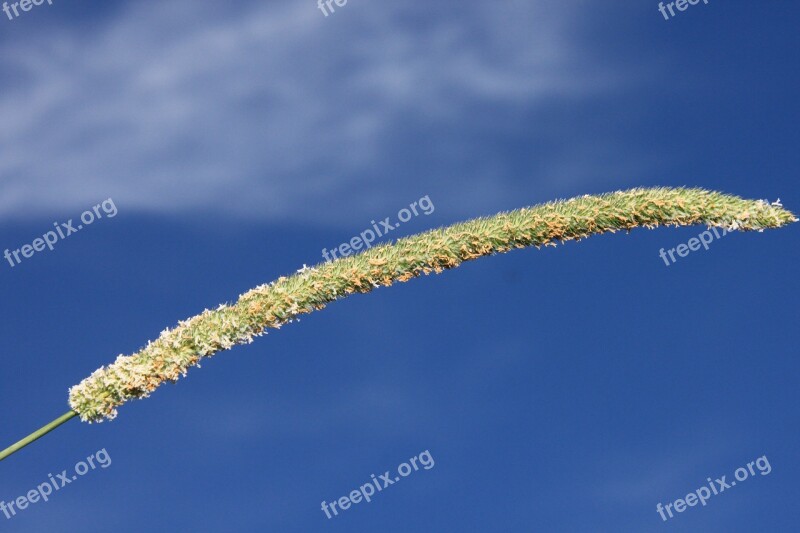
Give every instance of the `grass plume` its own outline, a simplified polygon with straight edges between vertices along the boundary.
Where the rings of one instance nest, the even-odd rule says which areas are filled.
[[[379,245],[356,255],[321,264],[256,288],[242,295],[234,305],[223,305],[182,322],[132,355],[118,357],[113,364],[99,369],[69,391],[69,404],[83,421],[96,422],[115,417],[119,406],[132,399],[145,398],[164,382],[175,382],[203,359],[241,343],[248,343],[271,328],[278,328],[301,315],[322,309],[329,303],[355,293],[367,293],[376,288],[457,267],[463,262],[518,248],[546,246],[599,234],[642,227],[704,225],[747,231],[781,227],[798,219],[778,203],[747,200],[735,196],[698,189],[674,188],[640,188],[624,191],[552,202],[465,222],[400,239],[396,242]]]

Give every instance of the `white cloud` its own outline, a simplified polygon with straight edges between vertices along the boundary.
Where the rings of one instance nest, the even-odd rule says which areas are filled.
[[[205,1],[134,2],[99,23],[38,32],[33,21],[17,21],[32,27],[25,39],[0,50],[1,70],[17,73],[14,85],[1,92],[0,218],[76,211],[111,196],[126,211],[178,212],[200,210],[236,216],[326,222],[383,204],[396,210],[404,182],[418,180],[420,197],[442,184],[424,183],[413,150],[404,151],[403,136],[421,133],[442,168],[459,172],[451,203],[467,207],[491,192],[499,198],[512,194],[498,178],[504,166],[490,157],[477,166],[459,157],[459,142],[447,138],[452,132],[479,131],[491,123],[484,110],[530,111],[556,95],[582,98],[612,84],[614,79],[591,68],[590,59],[572,42],[577,11],[570,3],[538,2],[415,4],[351,2],[326,19],[311,0],[223,6]],[[347,198],[347,208],[331,204]]]

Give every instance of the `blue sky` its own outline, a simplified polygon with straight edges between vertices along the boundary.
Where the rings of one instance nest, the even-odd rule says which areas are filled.
[[[477,216],[558,198],[642,186],[702,186],[800,208],[797,87],[800,9],[789,2],[708,1],[665,21],[653,1],[349,2],[326,18],[311,0],[226,3],[174,0],[90,4],[53,1],[0,26],[0,250],[17,248],[110,197],[120,211],[15,266],[0,266],[3,348],[0,352],[0,438],[8,444],[65,411],[67,389],[118,355],[131,353],[175,323],[321,258],[321,253],[428,194],[437,209],[398,228],[392,238]],[[524,250],[472,263],[454,271],[342,301],[251,344],[220,355],[146,401],[125,405],[113,423],[89,426],[73,422],[0,465],[0,502],[12,500],[104,447],[114,461],[12,518],[0,517],[0,531],[308,531],[794,531],[799,517],[797,306],[798,228],[727,236],[667,267],[657,253],[694,238],[703,228],[666,229],[605,236],[548,250]],[[328,521],[320,507],[428,449],[436,463]],[[662,522],[655,504],[666,504],[766,454],[773,469]]]

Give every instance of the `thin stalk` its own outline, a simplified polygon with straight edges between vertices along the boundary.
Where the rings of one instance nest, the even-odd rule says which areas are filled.
[[[54,430],[78,415],[75,411],[70,411],[41,428],[13,445],[0,452],[0,462],[25,447]]]

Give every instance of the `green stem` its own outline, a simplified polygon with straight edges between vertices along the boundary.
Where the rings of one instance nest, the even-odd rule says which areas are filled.
[[[70,411],[57,419],[56,419],[15,444],[0,452],[0,461],[1,461],[37,440],[78,415],[75,411]]]

